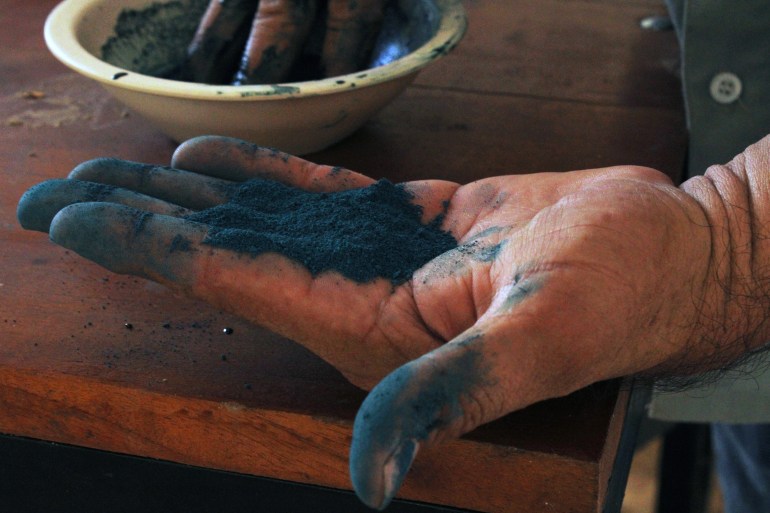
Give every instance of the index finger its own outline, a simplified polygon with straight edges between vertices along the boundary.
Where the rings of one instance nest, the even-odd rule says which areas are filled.
[[[268,179],[277,181],[313,192],[328,192],[360,188],[372,184],[375,180],[364,175],[336,166],[318,165],[275,149],[260,146],[238,139],[220,136],[200,136],[186,141],[179,146],[172,157],[171,166],[204,175],[238,182],[256,178]]]
[[[367,187],[375,183],[375,179],[339,166],[319,165],[275,149],[263,147],[238,139],[219,136],[201,136],[182,143],[173,154],[171,167],[203,175],[236,182],[243,182],[253,178],[268,179],[311,192],[321,193],[336,192]],[[423,210],[422,220],[425,224],[436,220],[439,215],[446,214],[459,183],[440,180],[424,180],[404,183],[402,187],[411,196],[412,202]]]

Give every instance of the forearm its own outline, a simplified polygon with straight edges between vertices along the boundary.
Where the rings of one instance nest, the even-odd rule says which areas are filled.
[[[715,368],[723,368],[748,353],[761,349],[768,340],[770,332],[767,320],[770,315],[770,238],[770,138],[765,138],[725,165],[711,166],[703,176],[694,177],[683,184],[680,188],[696,202],[702,211],[711,239],[708,273],[705,278],[702,298],[696,299],[699,315],[678,365],[683,367],[680,371]]]

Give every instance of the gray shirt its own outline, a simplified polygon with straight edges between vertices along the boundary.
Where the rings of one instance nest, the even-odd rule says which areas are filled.
[[[679,38],[682,52],[682,67],[683,87],[690,140],[688,159],[688,175],[692,176],[703,173],[709,165],[727,162],[748,146],[770,133],[770,3],[766,0],[667,0]]]

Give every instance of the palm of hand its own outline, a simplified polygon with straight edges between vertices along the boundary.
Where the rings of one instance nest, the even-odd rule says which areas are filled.
[[[709,239],[701,210],[663,176],[649,169],[631,168],[491,178],[463,186],[443,181],[412,182],[406,185],[428,220],[445,212],[443,228],[451,232],[461,245],[427,263],[408,281],[394,288],[387,278],[359,284],[332,272],[312,276],[305,268],[273,252],[255,257],[205,245],[208,227],[183,219],[188,213],[224,202],[232,182],[258,176],[321,192],[366,186],[372,179],[226,139],[204,137],[181,146],[173,164],[191,173],[113,161],[92,161],[73,171],[74,180],[47,182],[30,190],[20,203],[18,216],[25,227],[50,231],[53,240],[115,271],[145,276],[203,299],[296,340],[331,363],[355,384],[370,389],[392,370],[400,369],[381,382],[361,409],[351,456],[351,475],[360,494],[371,505],[382,507],[396,491],[419,443],[458,433],[541,399],[565,394],[595,381],[648,369],[677,356],[665,340],[685,337],[695,321],[693,298],[703,298]]]

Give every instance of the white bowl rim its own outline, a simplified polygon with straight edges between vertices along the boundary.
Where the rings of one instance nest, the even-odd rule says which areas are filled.
[[[339,93],[350,89],[371,86],[406,75],[415,73],[436,59],[452,50],[462,38],[467,28],[467,19],[461,0],[433,0],[442,14],[436,34],[424,44],[406,56],[379,67],[312,81],[275,84],[242,86],[205,84],[172,80],[154,77],[115,66],[98,58],[86,50],[78,41],[76,28],[83,10],[96,3],[110,0],[63,0],[49,13],[44,26],[44,39],[51,53],[66,66],[105,85],[161,96],[222,101],[274,100]]]

